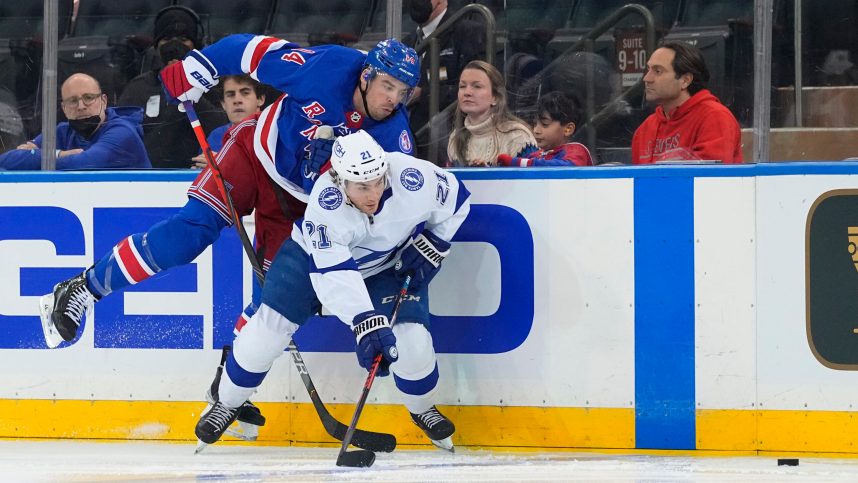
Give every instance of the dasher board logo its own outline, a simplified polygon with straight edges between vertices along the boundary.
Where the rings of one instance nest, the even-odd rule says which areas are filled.
[[[849,370],[858,370],[858,189],[852,190],[835,190],[824,193],[814,202],[809,211],[806,228],[806,331],[811,350],[820,363],[832,369]]]

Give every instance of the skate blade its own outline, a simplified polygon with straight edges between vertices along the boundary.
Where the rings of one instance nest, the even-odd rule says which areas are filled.
[[[448,437],[441,440],[431,440],[432,444],[441,449],[453,454],[455,453],[455,448],[452,441],[451,437]]]
[[[226,434],[227,434],[242,440],[252,442],[257,440],[258,436],[258,426],[240,421],[237,421],[237,424],[235,424],[226,430]]]
[[[54,324],[51,319],[54,303],[54,295],[52,293],[40,297],[40,317],[45,341],[47,346],[52,349],[57,347],[63,340],[62,336],[58,333]]]
[[[205,443],[199,440],[198,439],[197,444],[197,445],[194,452],[195,456],[199,454],[209,445]]]

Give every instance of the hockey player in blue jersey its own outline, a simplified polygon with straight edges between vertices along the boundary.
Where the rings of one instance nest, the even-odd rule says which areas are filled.
[[[276,38],[243,34],[230,36],[161,70],[165,91],[176,99],[196,101],[206,91],[216,85],[219,76],[246,73],[287,93],[259,114],[244,120],[232,129],[216,159],[239,215],[255,214],[256,238],[264,268],[269,266],[282,242],[290,235],[294,220],[303,215],[310,188],[329,155],[332,142],[316,138],[321,126],[331,126],[339,136],[362,128],[373,135],[386,150],[410,153],[414,145],[403,104],[420,77],[416,52],[393,39],[382,41],[367,54],[340,46],[319,46],[306,49]],[[151,227],[147,232],[129,235],[82,274],[55,285],[53,292],[40,299],[40,311],[47,346],[53,348],[76,337],[84,317],[97,300],[169,268],[191,262],[219,237],[221,229],[232,224],[226,202],[217,188],[210,166],[202,171],[188,190],[188,201],[177,214]],[[251,303],[236,325],[237,331],[249,319],[256,307]],[[246,409],[259,412],[248,401]]]
[[[449,252],[450,241],[470,211],[469,192],[454,175],[428,162],[397,152],[387,153],[364,131],[338,138],[333,146],[331,169],[319,178],[310,195],[304,219],[297,221],[291,237],[281,247],[267,275],[260,308],[237,337],[216,389],[219,399],[202,416],[194,431],[203,444],[213,444],[236,418],[241,404],[251,396],[298,329],[322,305],[346,324],[356,337],[356,353],[361,366],[368,369],[377,353],[384,355],[379,375],[391,373],[413,420],[436,445],[452,451],[453,424],[434,407],[439,374],[431,335],[429,331],[428,284]],[[395,326],[391,327],[388,317],[391,301],[406,273],[413,273],[409,296],[402,301]]]

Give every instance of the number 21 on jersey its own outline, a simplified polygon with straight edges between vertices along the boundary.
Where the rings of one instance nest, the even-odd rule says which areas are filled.
[[[311,240],[314,248],[321,249],[331,248],[332,244],[327,234],[327,225],[316,225],[309,221],[305,220],[304,223],[306,236]]]

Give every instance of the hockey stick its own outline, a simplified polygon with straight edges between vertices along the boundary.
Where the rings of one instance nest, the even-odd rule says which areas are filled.
[[[375,357],[371,366],[360,397],[357,403],[353,417],[347,432],[342,441],[342,445],[336,461],[336,466],[359,467],[369,467],[375,462],[375,453],[367,449],[362,449],[350,452],[347,450],[350,443],[354,444],[353,439],[355,433],[358,420],[365,404],[370,390],[377,373],[383,355],[379,352]],[[391,327],[395,324],[399,309],[402,301],[407,292],[412,276],[411,274],[407,274],[394,303],[390,321]]]
[[[246,255],[250,262],[256,279],[262,285],[264,281],[264,273],[232,200],[231,196],[225,185],[221,172],[210,147],[191,101],[183,101],[182,105],[187,115],[199,144],[214,175],[217,186],[224,198],[228,207],[231,219],[241,241]],[[288,346],[297,370],[315,408],[325,430],[332,437],[338,440],[343,440],[347,433],[348,427],[334,418],[325,406],[314,385],[298,348],[293,339]],[[396,447],[396,437],[390,434],[367,431],[356,429],[354,433],[354,446],[373,451],[392,452]]]

